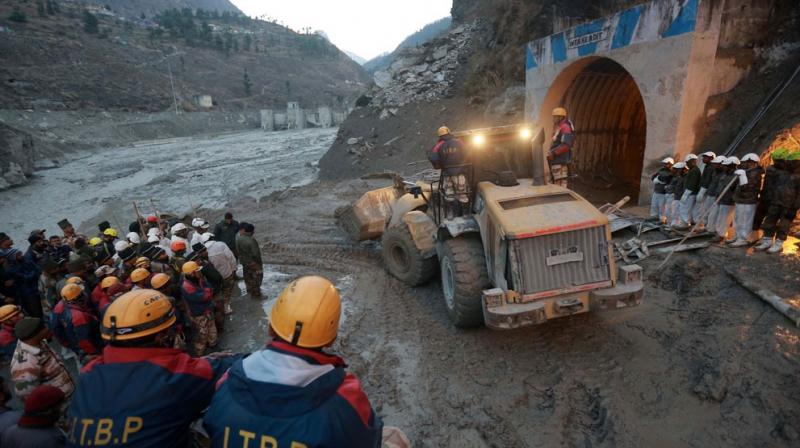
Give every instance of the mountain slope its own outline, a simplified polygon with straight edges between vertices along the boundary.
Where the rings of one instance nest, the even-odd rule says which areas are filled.
[[[362,64],[369,73],[373,73],[377,71],[382,70],[389,66],[399,52],[405,49],[415,47],[423,44],[437,37],[446,31],[451,26],[452,20],[449,16],[428,24],[421,29],[405,38],[397,47],[394,51],[380,55]]]
[[[150,20],[130,19],[101,7],[71,2],[59,2],[59,12],[40,16],[33,1],[0,2],[0,25],[8,28],[0,40],[0,103],[7,109],[98,109],[160,111],[173,108],[173,84],[178,107],[191,110],[193,95],[210,94],[216,107],[234,109],[285,107],[287,100],[300,101],[302,108],[326,105],[343,107],[355,100],[369,80],[362,68],[322,37],[314,34],[299,34],[274,23],[250,19],[235,13],[213,13],[166,11]],[[95,32],[87,32],[84,11],[85,7],[93,12],[98,22]],[[7,19],[15,6],[28,17],[26,22],[14,22]]]
[[[110,10],[125,17],[138,17],[142,14],[149,18],[165,10],[189,8],[194,10],[201,9],[208,11],[230,12],[242,14],[242,12],[228,0],[85,0],[89,3],[93,3],[102,7],[109,6]]]

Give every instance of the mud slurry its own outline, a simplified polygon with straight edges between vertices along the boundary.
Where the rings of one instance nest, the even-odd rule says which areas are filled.
[[[279,287],[294,276],[313,273],[327,276],[344,286],[346,320],[333,350],[343,355],[364,386],[374,407],[386,423],[403,428],[416,446],[590,447],[691,446],[797,446],[800,416],[800,333],[790,322],[737,285],[723,273],[725,264],[750,262],[730,251],[714,248],[698,254],[678,255],[670,268],[654,273],[660,259],[644,261],[647,280],[644,305],[633,309],[573,316],[528,329],[505,332],[454,329],[448,320],[437,279],[419,288],[409,288],[387,274],[382,266],[379,243],[351,243],[335,225],[335,210],[369,189],[384,185],[386,181],[352,181],[317,183],[261,198],[257,207],[245,197],[237,206],[240,217],[257,223],[267,264],[289,276],[276,281]],[[773,272],[797,259],[774,259],[762,269]],[[256,319],[264,322],[263,311]]]

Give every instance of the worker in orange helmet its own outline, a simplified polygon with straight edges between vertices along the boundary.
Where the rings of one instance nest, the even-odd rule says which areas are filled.
[[[569,171],[569,164],[572,159],[572,154],[575,138],[574,124],[567,118],[567,110],[562,107],[558,107],[553,110],[553,118],[554,128],[550,150],[547,157],[550,165],[550,170],[553,184],[560,185],[564,187],[568,187]]]

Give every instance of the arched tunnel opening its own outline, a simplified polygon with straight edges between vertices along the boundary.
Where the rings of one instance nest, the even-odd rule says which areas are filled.
[[[638,203],[646,140],[646,117],[644,101],[635,80],[625,68],[609,58],[597,58],[584,66],[571,80],[558,80],[563,83],[570,82],[560,99],[560,104],[566,107],[576,130],[576,141],[573,156],[571,188],[594,202],[615,202],[627,194],[631,197],[631,203]]]

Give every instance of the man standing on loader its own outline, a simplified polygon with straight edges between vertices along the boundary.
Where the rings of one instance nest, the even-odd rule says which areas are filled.
[[[467,152],[461,140],[451,135],[449,127],[443,126],[438,129],[438,141],[429,154],[429,159],[435,169],[442,169],[445,205],[445,213],[447,217],[462,216],[469,211],[469,185],[465,174],[466,170],[463,165],[467,163]]]
[[[550,170],[552,178],[552,183],[568,188],[569,170],[568,166],[571,161],[575,135],[574,126],[568,118],[566,109],[562,107],[558,107],[553,110],[553,115],[554,129],[551,146],[547,157],[550,165]]]

